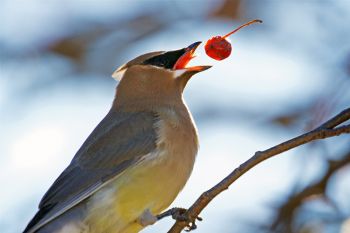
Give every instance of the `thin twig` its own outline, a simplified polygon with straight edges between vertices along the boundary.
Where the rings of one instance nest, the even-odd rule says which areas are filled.
[[[336,136],[347,133],[350,133],[350,125],[337,126],[350,119],[350,108],[348,108],[343,111],[323,124],[319,127],[311,131],[277,145],[266,150],[257,152],[248,160],[242,164],[216,185],[202,194],[188,210],[185,214],[189,220],[187,221],[183,221],[177,220],[168,233],[179,233],[187,226],[194,222],[203,209],[219,194],[226,189],[241,176],[259,163],[276,155],[297,147],[312,141]]]

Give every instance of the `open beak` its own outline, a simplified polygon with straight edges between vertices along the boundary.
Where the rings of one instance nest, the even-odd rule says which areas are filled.
[[[183,69],[187,70],[187,72],[200,72],[208,69],[212,66],[200,66],[186,67],[189,62],[196,56],[194,55],[195,51],[197,48],[202,42],[199,41],[192,44],[186,48],[185,49],[185,53],[180,56],[173,67],[174,70],[178,70]]]

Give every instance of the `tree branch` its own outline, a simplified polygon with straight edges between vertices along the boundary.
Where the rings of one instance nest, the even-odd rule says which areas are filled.
[[[317,128],[311,131],[289,140],[263,151],[258,151],[248,160],[242,164],[216,185],[202,194],[188,210],[184,214],[186,217],[187,221],[183,221],[177,220],[168,233],[179,233],[186,227],[194,223],[194,222],[201,212],[216,196],[226,189],[240,177],[252,168],[263,161],[268,159],[276,155],[297,147],[310,142],[317,140],[336,136],[347,133],[348,135],[350,132],[350,124],[337,127],[335,127],[350,119],[350,108],[348,108],[343,111]]]

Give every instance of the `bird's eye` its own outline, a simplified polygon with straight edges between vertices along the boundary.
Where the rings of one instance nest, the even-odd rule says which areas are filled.
[[[176,63],[179,58],[185,53],[185,49],[181,49],[179,50],[171,51],[152,57],[148,59],[143,62],[144,65],[151,65],[164,68],[167,69],[172,69]]]

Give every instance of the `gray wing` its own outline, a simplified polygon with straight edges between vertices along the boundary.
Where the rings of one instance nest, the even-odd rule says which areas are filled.
[[[100,188],[103,184],[119,174],[128,167],[134,164],[144,155],[149,153],[155,149],[157,137],[154,126],[157,120],[157,116],[153,113],[149,112],[134,113],[116,112],[111,110],[94,130],[83,144],[69,165],[56,180],[44,196],[39,205],[39,210],[23,232],[33,232],[90,196]]]

